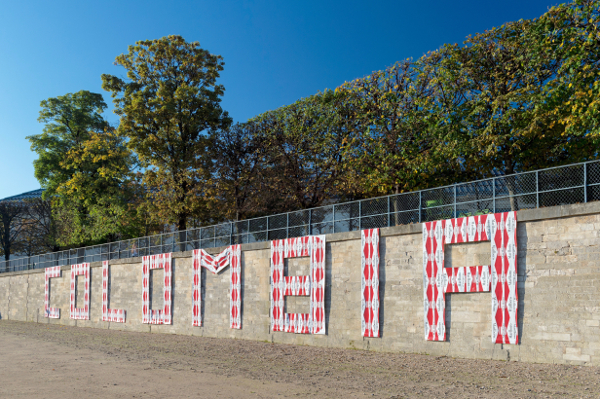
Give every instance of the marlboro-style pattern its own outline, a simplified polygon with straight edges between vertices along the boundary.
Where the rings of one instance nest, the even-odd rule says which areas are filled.
[[[518,344],[517,321],[517,301],[516,224],[516,211],[489,215],[482,215],[423,223],[423,267],[425,340],[444,341],[446,337],[445,314],[445,294],[465,292],[490,292],[490,281],[492,294],[492,342]],[[444,244],[469,243],[489,240],[491,244],[491,256],[492,266],[481,266],[448,268],[444,267]]]
[[[235,329],[241,329],[241,245],[232,245],[216,256],[212,256],[202,249],[194,250],[193,255],[193,273],[192,318],[193,326],[202,326],[201,304],[202,304],[201,290],[202,280],[201,268],[205,268],[214,274],[218,273],[230,265],[230,328]]]
[[[518,344],[518,290],[517,245],[517,220],[516,211],[491,215],[494,218],[488,218],[491,235],[492,281],[492,339],[495,343],[512,344]]]
[[[82,264],[71,265],[70,297],[70,319],[89,320],[90,317],[89,312],[90,297],[89,296],[90,274],[90,263],[82,263]],[[84,276],[84,296],[83,300],[84,304],[84,308],[76,308],[76,282],[77,276]]]
[[[310,276],[284,276],[284,283],[285,289],[284,296],[310,296]]]
[[[108,322],[115,322],[124,323],[126,319],[126,314],[125,310],[121,309],[111,309],[107,306],[109,306],[108,290],[109,282],[109,261],[103,261],[102,266],[102,320]]]
[[[230,328],[235,329],[241,329],[241,245],[234,245],[230,247]]]
[[[142,259],[142,269],[143,273],[142,280],[143,287],[142,296],[143,300],[142,317],[142,323],[147,324],[172,324],[172,309],[171,305],[172,297],[172,270],[171,253],[167,253],[158,255],[144,256]],[[152,310],[150,304],[150,294],[149,290],[150,280],[150,270],[160,269],[164,269],[164,288],[163,292],[164,304],[163,309],[159,310]]]
[[[379,229],[361,230],[361,290],[362,294],[361,303],[361,332],[364,337],[379,337]]]
[[[490,292],[490,268],[489,264],[484,266],[459,267],[445,268],[441,271],[442,275],[441,277],[443,286],[445,287],[445,293],[463,293],[486,292]]]
[[[324,300],[326,279],[325,274],[325,235],[319,236],[310,236],[271,241],[271,307],[270,311],[272,331],[308,334],[325,334],[325,317]],[[310,256],[310,276],[284,276],[284,260],[288,258],[301,257]],[[306,314],[289,314],[284,312],[284,297],[289,295],[298,296],[305,296],[310,294],[310,312]]]
[[[54,278],[61,277],[61,268],[60,266],[45,268],[45,289],[44,312],[44,317],[49,318],[60,318],[60,308],[52,308],[49,306],[50,298],[50,278]]]

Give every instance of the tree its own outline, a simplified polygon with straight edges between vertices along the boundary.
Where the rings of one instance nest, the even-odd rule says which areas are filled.
[[[19,245],[19,240],[21,236],[21,233],[25,225],[23,221],[26,211],[26,205],[20,201],[4,201],[0,203],[0,252],[6,261],[10,260],[10,256],[20,250]],[[6,266],[6,271],[8,271],[8,263]]]
[[[26,208],[23,216],[21,220],[23,227],[19,239],[22,254],[29,256],[47,252],[55,252],[60,250],[58,242],[56,221],[52,213],[51,201],[39,198],[25,200]]]
[[[432,134],[432,125],[435,121],[429,110],[434,92],[430,86],[431,73],[423,69],[420,64],[405,60],[381,71],[377,71],[366,77],[345,84],[338,88],[338,92],[345,93],[353,111],[352,116],[355,122],[351,137],[351,144],[345,147],[345,160],[350,164],[349,168],[357,171],[363,192],[369,196],[405,192],[447,182],[456,165],[456,161],[438,156],[438,142]]]
[[[115,239],[120,236],[131,236],[132,214],[129,204],[131,200],[131,177],[135,162],[132,152],[125,145],[125,138],[121,136],[102,118],[101,113],[106,107],[101,95],[84,91],[42,101],[39,121],[46,123],[42,134],[28,137],[39,157],[34,163],[37,177],[45,191],[44,198],[50,200],[53,208],[51,219],[54,231],[60,233],[53,237],[53,246],[68,247]]]
[[[58,188],[71,178],[76,171],[61,163],[71,150],[80,150],[92,132],[101,132],[108,126],[100,114],[106,109],[106,105],[101,95],[83,90],[76,93],[71,93],[42,101],[40,114],[38,121],[45,124],[42,134],[27,137],[31,144],[31,149],[38,154],[38,159],[34,161],[35,175],[42,187],[46,189],[44,193],[44,198],[50,198],[56,193]]]
[[[561,101],[557,101],[549,88],[554,87],[566,58],[546,43],[548,36],[553,34],[546,21],[539,19],[512,22],[468,38],[463,46],[447,45],[429,55],[423,60],[437,77],[432,82],[436,100],[430,112],[439,116],[444,123],[439,126],[438,136],[450,145],[445,146],[447,157],[459,156],[467,178],[487,177],[497,174],[508,174],[582,160],[589,145],[583,134],[569,134],[554,115],[556,107],[562,108]],[[449,93],[460,93],[461,102],[449,104],[442,99]]]
[[[580,143],[581,151],[576,155],[581,160],[599,157],[600,129],[600,0],[577,0],[567,4],[562,4],[552,8],[540,18],[537,24],[540,39],[537,43],[538,50],[559,61],[556,76],[545,85],[545,94],[548,98],[545,116],[550,120],[554,129],[556,124],[563,134]]]
[[[257,124],[257,131],[261,135],[268,167],[263,170],[270,192],[275,193],[279,200],[270,206],[280,211],[289,211],[297,209],[305,209],[321,205],[334,199],[342,199],[347,192],[346,188],[347,182],[343,160],[343,151],[348,142],[349,130],[346,125],[349,119],[347,112],[335,94],[329,90],[298,101],[293,104],[257,116],[251,121]]]
[[[45,237],[43,234],[43,230],[31,220],[27,219],[24,219],[20,222],[23,224],[18,239],[18,243],[19,255],[24,255],[28,257],[38,254],[47,252],[45,244]]]
[[[92,132],[81,148],[71,150],[63,162],[64,165],[76,171],[70,180],[60,187],[58,191],[62,198],[67,198],[74,204],[87,210],[85,214],[80,215],[83,219],[79,224],[84,235],[82,238],[97,241],[109,240],[113,241],[119,237],[137,235],[134,213],[129,204],[133,197],[133,170],[135,163],[135,158],[125,144],[125,139],[117,133],[115,129],[108,127],[103,132]]]
[[[265,155],[266,145],[261,134],[259,133],[257,124],[249,122],[242,124],[235,124],[229,128],[216,130],[211,158],[215,160],[215,179],[214,194],[215,200],[221,203],[220,210],[222,220],[239,220],[264,214],[272,197],[267,188],[265,172],[268,165]]]
[[[119,132],[128,137],[128,146],[137,153],[145,172],[144,184],[148,187],[150,206],[155,208],[157,216],[169,223],[175,223],[179,230],[185,230],[190,218],[207,218],[203,197],[210,182],[212,164],[208,156],[212,138],[206,133],[211,129],[226,128],[232,121],[222,109],[220,103],[225,87],[216,83],[224,64],[221,56],[211,54],[196,42],[187,43],[181,36],[168,36],[157,40],[141,41],[130,47],[128,53],[117,57],[115,63],[127,69],[127,81],[111,75],[102,75],[103,88],[112,93],[117,114],[120,118]]]

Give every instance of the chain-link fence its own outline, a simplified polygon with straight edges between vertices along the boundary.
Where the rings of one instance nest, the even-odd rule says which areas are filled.
[[[588,202],[600,200],[600,161],[582,163],[499,177],[408,193],[338,204],[235,222],[133,239],[0,262],[0,272],[16,271],[149,255],[162,253],[223,246],[233,244],[242,244],[315,234],[325,234],[381,227],[395,226],[456,217]]]

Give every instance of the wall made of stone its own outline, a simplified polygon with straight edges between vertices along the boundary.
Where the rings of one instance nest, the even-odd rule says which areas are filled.
[[[442,355],[457,357],[600,365],[600,203],[518,211],[519,345],[501,345],[491,343],[491,293],[447,294],[447,342],[433,342],[424,340],[423,319],[422,237],[420,224],[381,229],[380,246],[380,314],[381,338],[365,338],[361,337],[360,320],[360,231],[327,235],[326,280],[326,335],[302,335],[270,331],[269,298],[270,243],[242,245],[242,330],[229,329],[229,268],[215,275],[206,269],[202,270],[203,327],[193,327],[191,314],[192,294],[192,260],[190,252],[173,253],[173,325],[142,325],[142,275],[140,258],[112,261],[110,268],[110,307],[126,309],[127,323],[110,323],[101,321],[101,268],[99,262],[91,265],[91,316],[89,321],[69,319],[70,267],[63,267],[63,278],[51,278],[51,306],[61,308],[61,319],[43,318],[44,294],[44,273],[39,270],[17,273],[0,274],[0,318],[144,332],[224,337],[294,344]],[[454,267],[490,264],[490,243],[448,245],[446,249],[446,267]],[[286,260],[286,275],[308,275],[308,257]],[[153,288],[152,307],[161,305],[163,271],[154,269],[151,274]],[[308,297],[286,297],[286,311],[309,313]],[[78,306],[82,307],[83,283],[77,283]],[[210,250],[215,254],[225,248]]]

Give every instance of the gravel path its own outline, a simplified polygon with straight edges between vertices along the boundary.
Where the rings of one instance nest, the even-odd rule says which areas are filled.
[[[395,354],[286,345],[238,340],[113,331],[1,320],[0,325],[0,397],[79,397],[83,390],[92,397],[145,397],[327,397],[438,398],[600,398],[600,368],[481,360],[471,360],[408,354]],[[61,395],[52,396],[50,386],[60,387]],[[80,380],[74,380],[74,372]]]

